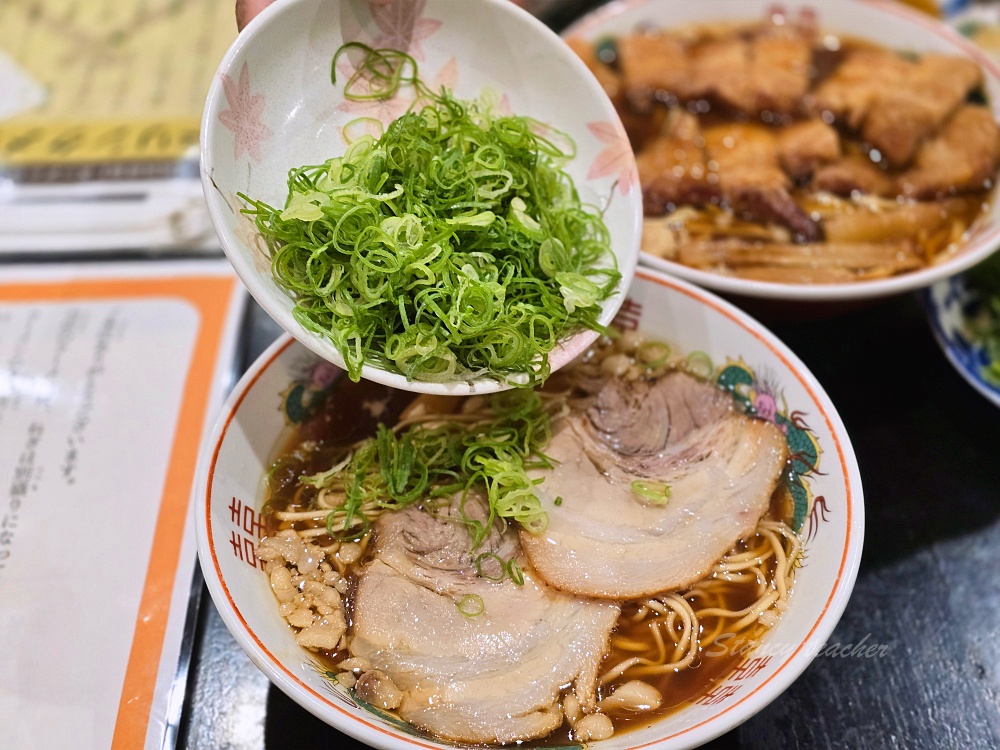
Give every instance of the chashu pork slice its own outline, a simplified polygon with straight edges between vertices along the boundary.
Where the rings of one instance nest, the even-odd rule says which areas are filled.
[[[503,743],[545,736],[564,722],[559,700],[562,686],[571,685],[584,708],[594,709],[598,668],[619,614],[618,605],[589,601],[551,589],[526,568],[522,587],[508,579],[498,583],[478,576],[470,548],[470,536],[456,502],[439,517],[415,508],[383,514],[375,526],[377,547],[374,559],[361,574],[354,599],[351,654],[369,660],[373,668],[386,674],[404,695],[398,711],[402,719],[443,738],[470,743]],[[496,528],[474,555],[491,552],[505,559],[522,557],[516,530]],[[481,598],[483,611],[476,616],[464,616],[457,605],[469,596]],[[485,519],[482,501],[470,496],[465,509],[467,516]],[[480,561],[486,575],[502,576],[495,558]],[[465,604],[470,611],[477,609],[474,598]]]
[[[737,413],[725,391],[677,372],[650,384],[608,380],[587,410],[573,412],[559,423],[544,453],[559,464],[545,473],[537,492],[549,517],[549,527],[538,537],[523,530],[520,539],[535,571],[553,586],[578,595],[616,599],[641,597],[681,588],[701,579],[738,540],[752,533],[769,506],[771,496],[788,458],[784,436],[773,424]],[[670,498],[664,505],[638,497],[632,490],[632,481],[664,483],[670,487]]]

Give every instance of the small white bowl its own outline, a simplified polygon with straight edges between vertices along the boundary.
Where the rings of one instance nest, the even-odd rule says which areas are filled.
[[[562,36],[596,40],[606,36],[626,35],[641,27],[670,29],[716,22],[729,23],[769,18],[777,12],[791,19],[804,18],[824,31],[868,40],[891,49],[921,53],[940,52],[973,59],[983,70],[987,96],[995,117],[1000,120],[1000,65],[947,25],[897,3],[877,0],[790,0],[778,3],[767,0],[702,0],[683,2],[675,0],[615,0],[583,17],[564,31]],[[696,269],[641,252],[640,263],[721,292],[738,296],[814,302],[829,302],[880,298],[922,288],[965,269],[987,257],[1000,243],[1000,203],[993,194],[988,213],[982,217],[962,248],[942,263],[920,270],[884,279],[838,284],[788,284],[740,279]]]
[[[278,0],[252,21],[228,51],[210,88],[201,126],[201,175],[211,217],[226,254],[255,299],[282,327],[317,354],[340,365],[344,359],[328,339],[304,329],[292,316],[293,301],[273,280],[264,244],[249,217],[241,214],[237,191],[279,207],[285,204],[289,168],[319,163],[345,152],[342,126],[362,116],[388,123],[403,114],[411,98],[406,92],[387,102],[353,102],[343,99],[343,74],[331,85],[330,71],[333,54],[347,40],[408,51],[418,62],[421,77],[432,87],[448,86],[461,98],[476,98],[489,87],[516,113],[531,116],[569,134],[578,152],[567,168],[584,202],[607,208],[604,215],[622,279],[617,291],[605,304],[598,322],[606,326],[612,319],[635,272],[641,229],[641,196],[634,186],[634,157],[614,108],[592,75],[555,34],[529,14],[506,0],[397,0],[381,4],[358,0]],[[409,381],[402,375],[366,365],[362,376],[404,390],[456,395],[501,390],[509,386],[488,378],[441,383]],[[552,371],[572,359],[596,339],[596,332],[584,331],[571,336],[549,355]]]
[[[623,328],[637,328],[649,337],[667,341],[682,351],[707,353],[716,365],[715,375],[735,385],[737,393],[786,430],[793,453],[813,467],[804,471],[800,534],[806,551],[786,612],[741,666],[754,659],[753,665],[720,681],[709,695],[641,729],[626,732],[593,746],[609,750],[646,747],[675,750],[699,745],[745,721],[788,688],[825,644],[849,599],[859,565],[864,531],[864,506],[858,465],[844,426],[824,390],[795,355],[760,324],[710,293],[653,271],[640,269],[617,321]],[[317,717],[357,739],[379,748],[447,748],[386,714],[374,714],[361,707],[341,685],[330,680],[294,640],[253,552],[259,533],[264,476],[278,446],[286,440],[297,406],[319,397],[330,384],[333,367],[286,336],[264,353],[236,386],[201,457],[195,510],[199,553],[208,588],[228,628],[253,661],[281,690]]]

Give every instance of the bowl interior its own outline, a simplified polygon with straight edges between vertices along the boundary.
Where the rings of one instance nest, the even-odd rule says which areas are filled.
[[[860,558],[864,510],[857,464],[844,428],[824,391],[795,356],[762,327],[726,303],[693,286],[641,269],[616,322],[621,328],[638,330],[688,352],[701,351],[712,357],[715,379],[732,386],[737,398],[747,400],[784,430],[798,462],[795,466],[796,519],[806,551],[787,610],[756,650],[747,652],[738,669],[695,702],[645,728],[629,731],[599,745],[608,748],[632,748],[663,741],[662,747],[679,748],[702,743],[742,722],[780,694],[808,664],[832,631],[850,595]],[[281,616],[253,548],[261,531],[262,479],[276,448],[305,405],[329,387],[331,366],[286,336],[263,355],[235,389],[202,459],[197,510],[198,546],[209,589],[228,627],[256,664],[286,693],[319,718],[377,747],[449,746],[421,736],[395,718],[363,706],[298,646]],[[722,639],[715,646],[720,649],[747,648]]]
[[[209,93],[202,124],[202,178],[212,219],[227,256],[257,301],[282,327],[319,355],[340,365],[344,361],[329,341],[302,328],[291,315],[292,301],[272,280],[266,249],[250,218],[240,213],[239,192],[283,207],[287,194],[287,175],[290,168],[321,163],[346,151],[345,125],[366,117],[387,124],[405,112],[414,96],[409,88],[387,101],[345,101],[342,86],[353,70],[346,56],[338,64],[338,86],[331,83],[331,57],[345,41],[404,50],[417,60],[421,78],[432,88],[449,87],[462,99],[490,95],[499,109],[535,118],[570,135],[578,152],[567,168],[585,202],[603,208],[622,279],[620,289],[627,289],[636,265],[641,225],[641,205],[631,149],[612,105],[583,64],[540,22],[510,3],[499,0],[391,0],[382,4],[358,0],[282,0],[269,7],[242,32],[222,63]],[[501,385],[492,380],[443,384],[407,382],[405,377],[367,366],[364,376],[402,389],[441,393],[497,390]],[[566,341],[567,352],[553,352],[553,367],[566,361],[597,337],[588,331]],[[606,302],[600,322],[609,323],[623,297],[618,293]]]
[[[993,60],[946,25],[896,3],[873,0],[792,0],[778,4],[767,0],[741,0],[737,13],[729,0],[702,0],[682,3],[671,0],[618,0],[594,11],[567,29],[563,35],[595,40],[606,36],[625,35],[641,28],[675,28],[708,23],[765,20],[777,12],[791,19],[804,19],[826,32],[864,39],[891,49],[921,53],[938,52],[973,58],[983,70],[987,97],[995,117],[1000,120],[1000,69]],[[891,278],[841,284],[785,284],[739,279],[696,269],[642,252],[641,263],[712,289],[743,296],[806,301],[833,301],[881,297],[925,287],[940,279],[970,267],[991,253],[1000,242],[1000,204],[993,193],[987,213],[982,216],[959,252],[937,265]]]

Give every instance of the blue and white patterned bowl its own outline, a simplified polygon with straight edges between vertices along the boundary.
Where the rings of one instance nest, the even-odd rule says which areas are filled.
[[[982,312],[985,301],[966,274],[959,274],[936,283],[922,293],[922,299],[933,334],[947,358],[962,377],[992,403],[1000,407],[1000,389],[983,378],[983,368],[989,364],[989,359],[983,347],[972,339],[970,332],[970,321]]]

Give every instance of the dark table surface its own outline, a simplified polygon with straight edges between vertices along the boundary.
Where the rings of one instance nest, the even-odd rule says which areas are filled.
[[[977,395],[951,368],[935,344],[916,296],[903,296],[829,319],[771,322],[769,327],[800,356],[827,390],[845,422],[857,454],[865,491],[867,523],[864,554],[855,590],[830,642],[887,645],[882,658],[819,657],[785,693],[747,723],[707,745],[713,749],[836,748],[959,748],[966,750],[1000,747],[1000,411]],[[228,632],[206,592],[198,619],[178,746],[195,750],[315,749],[363,747],[305,712],[275,688],[251,663]],[[276,325],[253,304],[247,314],[242,361],[243,370],[279,333]],[[557,30],[596,2],[560,4],[548,19]]]
[[[974,392],[950,367],[934,342],[916,297],[904,296],[827,320],[771,323],[770,327],[798,354],[826,388],[844,420],[858,456],[866,498],[867,523],[865,549],[856,588],[831,642],[888,645],[882,659],[819,657],[789,689],[756,717],[710,744],[710,748],[1000,748],[1000,422],[1000,412]],[[200,612],[179,747],[200,750],[231,750],[362,747],[301,709],[270,684],[241,651],[206,595]],[[254,305],[248,313],[243,368],[279,333],[275,325]]]

